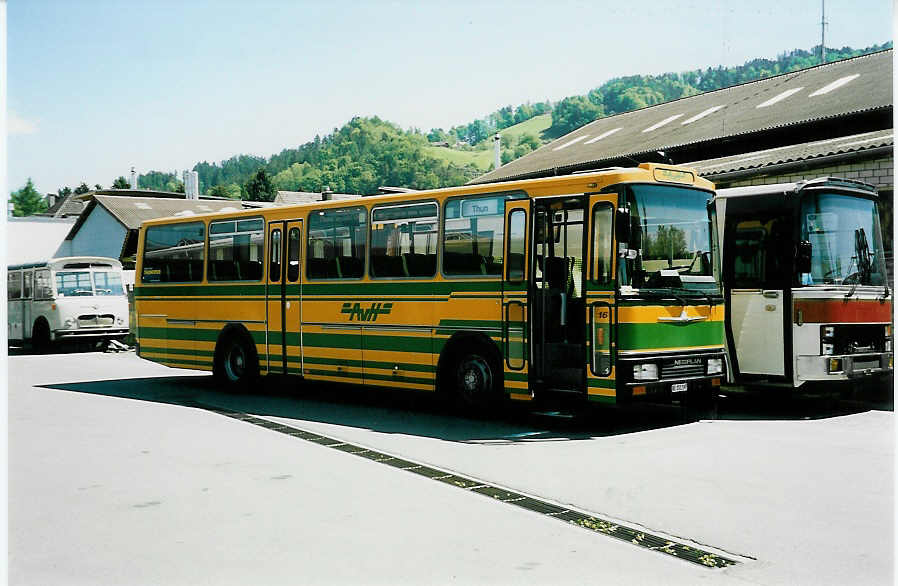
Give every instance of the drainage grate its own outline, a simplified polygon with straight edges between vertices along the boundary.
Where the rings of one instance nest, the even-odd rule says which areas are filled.
[[[193,404],[199,408],[284,434],[365,458],[451,485],[572,524],[649,550],[663,553],[690,562],[710,568],[719,568],[735,565],[738,561],[700,548],[694,547],[599,517],[563,507],[479,481],[399,458],[380,452],[247,414],[199,404]]]

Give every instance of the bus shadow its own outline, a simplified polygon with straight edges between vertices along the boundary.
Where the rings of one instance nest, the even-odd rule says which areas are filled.
[[[595,410],[587,412],[542,412],[524,405],[516,405],[491,418],[473,418],[452,413],[433,395],[403,391],[326,383],[304,383],[298,379],[269,377],[253,392],[235,393],[222,391],[212,376],[171,376],[40,385],[44,388],[214,410],[226,410],[258,416],[283,418],[301,429],[303,421],[352,427],[384,433],[412,435],[456,442],[489,443],[495,444],[543,441],[576,440],[623,435],[693,423],[698,419],[678,405],[636,405],[624,408]],[[720,420],[792,420],[829,418],[877,409],[892,410],[892,401],[888,398],[878,402],[860,400],[806,399],[777,402],[750,397],[727,396],[721,399],[717,412],[709,418]]]
[[[657,408],[637,410],[592,412],[585,414],[566,412],[540,412],[517,405],[493,417],[475,418],[454,414],[433,395],[335,384],[303,383],[295,379],[269,378],[264,386],[251,393],[223,392],[211,376],[171,376],[38,385],[43,388],[214,410],[225,410],[265,417],[277,417],[293,421],[287,423],[302,428],[303,421],[353,427],[384,433],[412,435],[458,442],[514,443],[528,441],[586,440],[595,437],[619,435],[679,425],[687,422],[678,408]]]

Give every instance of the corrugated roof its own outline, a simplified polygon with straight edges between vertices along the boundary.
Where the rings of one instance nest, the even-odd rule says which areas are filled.
[[[687,163],[683,165],[695,168],[699,174],[713,181],[719,176],[729,175],[743,171],[757,170],[768,167],[832,156],[875,149],[890,148],[894,146],[893,129],[863,133],[849,136],[810,142],[701,161]]]
[[[890,109],[892,105],[892,49],[872,54],[810,68],[714,91],[596,120],[526,155],[476,179],[473,183],[506,180],[557,171],[564,172],[592,163],[602,166],[602,162],[618,158],[669,150],[696,143],[748,134],[857,113]]]

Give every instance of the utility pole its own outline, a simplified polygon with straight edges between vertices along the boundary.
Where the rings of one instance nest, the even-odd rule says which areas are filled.
[[[826,62],[825,34],[825,28],[827,24],[825,17],[825,0],[821,0],[821,64],[825,64]]]

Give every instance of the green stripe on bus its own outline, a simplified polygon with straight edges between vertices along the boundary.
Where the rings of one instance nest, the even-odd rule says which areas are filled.
[[[618,325],[617,340],[618,350],[630,350],[664,348],[675,348],[697,346],[709,346],[722,345],[724,333],[723,328],[723,322],[719,321],[686,324],[644,323],[623,323]]]

